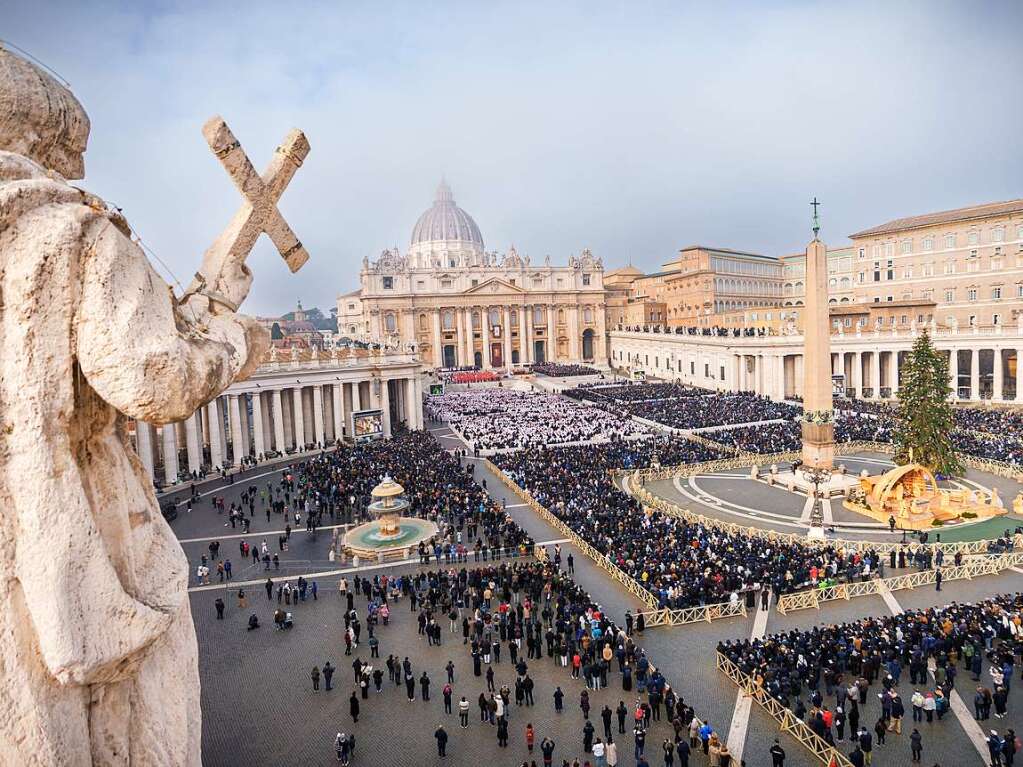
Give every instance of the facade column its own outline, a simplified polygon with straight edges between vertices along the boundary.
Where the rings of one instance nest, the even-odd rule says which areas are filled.
[[[235,395],[229,395],[229,416],[232,439],[232,457],[234,465],[239,468],[241,461],[243,445],[241,424],[239,396]]]
[[[577,305],[571,305],[567,311],[568,335],[570,361],[576,363],[581,362],[581,354],[579,332],[579,318]]]
[[[512,368],[512,349],[511,336],[510,309],[507,305],[503,307],[503,327],[502,331],[503,337],[503,341],[504,367],[508,369]]]
[[[207,413],[207,421],[210,438],[211,463],[213,468],[222,467],[224,464],[224,450],[222,426],[222,420],[220,414],[218,405],[219,397],[216,397],[206,405]]]
[[[136,420],[135,422],[136,442],[136,451],[151,481],[155,478],[153,447],[154,430],[151,424]]]
[[[352,413],[362,410],[363,408],[360,386],[360,382],[356,381],[351,383],[352,401]]]
[[[334,440],[342,440],[344,432],[343,383],[335,383],[331,385],[333,402],[333,412]]]
[[[272,414],[275,442],[274,449],[283,454],[286,447],[284,425],[284,415],[282,390],[279,388],[273,390],[272,398],[273,410]]]
[[[443,367],[443,353],[441,335],[441,311],[439,308],[432,311],[434,359],[434,365],[437,369]]]
[[[489,316],[489,307],[485,306],[481,308],[481,319],[483,350],[482,359],[483,363],[482,368],[485,370],[490,370],[492,366],[490,356],[490,339]]]
[[[880,399],[881,377],[881,350],[875,350],[873,354],[873,360],[874,364],[872,372],[873,399]]]
[[[251,449],[250,424],[250,419],[248,405],[248,395],[243,393],[240,397],[241,425],[242,433],[242,455],[249,456]]]
[[[970,399],[976,401],[980,401],[979,380],[979,349],[975,347],[971,349],[970,360]]]
[[[993,350],[993,357],[994,361],[993,368],[993,387],[992,398],[996,401],[1002,401],[1004,384],[1003,375],[1002,350],[998,348]]]
[[[257,458],[266,452],[266,442],[264,428],[264,419],[262,397],[262,393],[258,390],[252,394],[253,414],[253,425],[254,451]]]
[[[529,360],[529,334],[526,330],[526,307],[520,305],[519,310],[519,364],[522,365],[528,364]]]
[[[392,435],[390,411],[390,399],[388,379],[381,379],[380,396],[380,406],[382,413],[382,421],[383,435],[386,439]]]
[[[177,482],[178,476],[178,464],[177,441],[175,424],[170,423],[165,425],[161,428],[162,433],[164,476],[164,483],[169,485]]]
[[[313,408],[314,428],[315,432],[314,436],[315,440],[322,448],[326,443],[323,407],[322,386],[319,384],[313,386]]]
[[[465,331],[463,339],[465,347],[465,367],[474,367],[474,346],[472,316],[472,307],[465,307],[462,313]]]
[[[862,352],[858,351],[853,354],[853,376],[856,399],[862,399]]]
[[[305,441],[304,418],[302,396],[302,386],[291,388],[292,394],[293,417],[292,421],[295,441],[295,448],[300,452],[304,449]]]
[[[552,304],[546,307],[547,315],[547,332],[546,355],[546,362],[550,363],[557,361],[558,343],[558,331],[556,306]]]
[[[198,436],[199,432],[196,425],[197,411],[187,418],[185,422],[188,468],[189,472],[198,472],[201,467],[202,461],[202,454],[200,450]]]
[[[416,428],[421,430],[425,427],[423,409],[423,383],[420,374],[415,374],[413,380],[415,385],[413,398],[416,415]]]

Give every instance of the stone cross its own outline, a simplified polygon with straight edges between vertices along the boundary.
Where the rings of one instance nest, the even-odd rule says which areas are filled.
[[[277,149],[265,172],[261,175],[257,173],[246,154],[223,118],[214,115],[203,127],[202,131],[211,149],[220,161],[245,200],[228,225],[204,255],[202,267],[181,300],[195,293],[203,293],[235,310],[231,301],[225,300],[223,286],[217,283],[226,278],[230,264],[244,262],[261,233],[266,232],[293,274],[309,260],[309,255],[277,208],[277,201],[310,151],[310,146],[303,132],[297,129],[292,130]]]

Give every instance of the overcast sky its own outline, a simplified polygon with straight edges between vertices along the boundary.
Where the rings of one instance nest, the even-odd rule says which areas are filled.
[[[302,127],[313,148],[279,206],[313,259],[298,275],[291,277],[265,237],[250,258],[256,277],[247,312],[272,315],[291,309],[296,299],[328,310],[337,294],[357,287],[361,259],[396,245],[406,250],[412,227],[445,173],[457,201],[479,224],[488,250],[515,247],[538,261],[548,253],[557,264],[588,246],[610,269],[630,262],[652,272],[684,245],[698,243],[779,255],[802,250],[809,235],[809,199],[822,199],[823,239],[841,245],[850,233],[891,218],[1023,196],[1023,41],[1023,4],[975,2],[781,3],[407,3],[112,3],[5,0],[0,35],[45,61],[69,81],[93,121],[84,186],[122,207],[130,223],[184,283],[241,200],[199,133],[204,120],[217,112],[226,119],[260,170],[289,128]]]

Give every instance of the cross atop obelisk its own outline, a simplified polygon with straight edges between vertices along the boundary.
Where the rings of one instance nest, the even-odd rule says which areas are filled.
[[[813,225],[812,227],[814,235],[814,239],[817,239],[820,228],[820,224],[818,212],[818,207],[820,204],[814,196],[814,200],[810,203],[813,209]]]

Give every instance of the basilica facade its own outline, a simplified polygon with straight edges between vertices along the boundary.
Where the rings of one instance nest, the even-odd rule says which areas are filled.
[[[436,368],[477,367],[482,369],[505,368],[542,362],[607,363],[603,263],[587,250],[569,259],[567,266],[553,266],[549,257],[537,264],[511,247],[506,253],[487,252],[477,222],[455,203],[450,187],[441,181],[433,205],[421,215],[413,230],[408,252],[385,250],[375,262],[365,258],[360,273],[360,289],[338,297],[338,333],[391,344],[414,345],[425,365]]]

